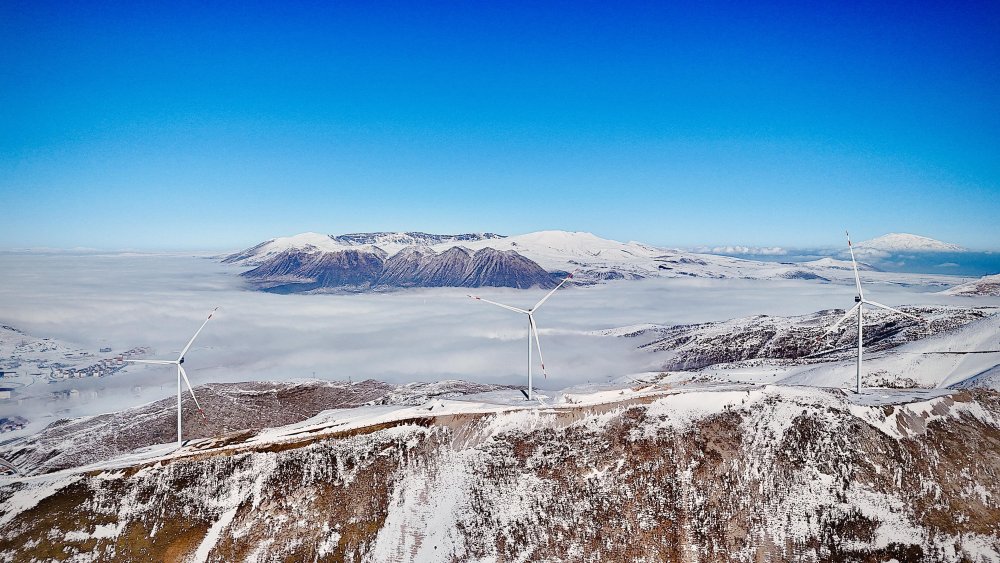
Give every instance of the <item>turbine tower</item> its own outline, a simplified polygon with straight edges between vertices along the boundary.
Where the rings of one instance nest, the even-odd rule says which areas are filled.
[[[865,298],[860,281],[859,273],[849,233],[845,231],[852,260],[853,270],[858,294],[855,297],[855,305],[839,320],[827,330],[826,334],[836,331],[842,323],[848,319],[852,314],[857,313],[857,327],[858,337],[856,373],[856,392],[861,394],[861,384],[863,353],[863,313],[865,304],[890,311],[909,317],[921,322],[927,322],[922,318]]]
[[[510,306],[485,299],[478,296],[469,295],[470,298],[492,304],[505,309],[527,315],[528,325],[527,371],[528,379],[527,400],[531,401],[533,397],[532,376],[532,336],[538,351],[539,358],[543,372],[543,376],[547,378],[547,373],[545,367],[539,340],[537,327],[534,317],[534,313],[563,285],[573,277],[575,271],[565,278],[553,289],[548,293],[532,307],[527,310]]]
[[[126,362],[159,365],[176,365],[177,369],[177,439],[178,447],[183,446],[182,433],[182,411],[181,407],[182,395],[181,381],[183,380],[191,394],[199,411],[205,416],[198,402],[185,370],[182,365],[185,359],[184,357],[197,337],[208,322],[213,316],[218,307],[215,307],[211,312],[208,317],[198,329],[182,350],[176,360],[137,360],[127,359]]]

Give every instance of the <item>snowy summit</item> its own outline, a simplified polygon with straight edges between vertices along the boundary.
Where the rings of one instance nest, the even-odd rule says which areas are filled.
[[[904,233],[891,233],[861,242],[856,244],[856,247],[861,248],[889,251],[935,252],[962,252],[966,249],[958,245],[922,236]]]

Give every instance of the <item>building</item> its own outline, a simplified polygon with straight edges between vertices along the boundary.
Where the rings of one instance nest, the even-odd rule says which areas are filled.
[[[16,389],[9,387],[0,387],[0,400],[10,400],[15,390]]]
[[[8,417],[0,418],[0,432],[9,432],[23,429],[28,422],[28,420],[19,416],[14,416],[12,417]]]

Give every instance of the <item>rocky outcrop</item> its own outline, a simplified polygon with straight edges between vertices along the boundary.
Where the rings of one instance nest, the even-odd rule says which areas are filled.
[[[241,275],[256,288],[279,293],[294,293],[344,290],[351,291],[416,287],[483,287],[548,288],[556,286],[553,276],[532,261],[513,251],[501,251],[486,247],[473,253],[463,247],[454,247],[438,253],[426,247],[408,247],[387,258],[386,253],[377,247],[358,248],[343,250],[318,252],[284,251]]]
[[[464,276],[462,287],[509,287],[525,289],[537,286],[544,288],[555,287],[556,283],[549,274],[534,262],[511,250],[503,251],[486,247],[474,253]]]

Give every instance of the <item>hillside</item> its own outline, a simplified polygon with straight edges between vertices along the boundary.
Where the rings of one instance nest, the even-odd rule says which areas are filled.
[[[452,247],[439,253],[425,247],[408,247],[387,258],[387,253],[378,247],[359,246],[342,250],[318,251],[285,250],[241,275],[256,288],[277,293],[295,293],[337,291],[362,291],[414,287],[509,287],[524,289],[535,287],[550,288],[555,286],[554,276],[544,270],[535,263],[513,251],[501,251],[486,247],[473,252],[462,247]]]
[[[942,292],[945,294],[950,295],[975,296],[1000,296],[1000,274],[985,276],[979,279],[957,285]]]
[[[702,560],[905,561],[990,561],[1000,557],[1000,449],[1000,396],[990,391],[952,392],[871,403],[854,401],[838,391],[771,386],[725,390],[652,388],[573,396],[574,404],[542,409],[497,408],[482,404],[444,401],[440,410],[421,407],[361,413],[331,412],[302,423],[257,434],[198,441],[173,454],[77,474],[65,473],[0,484],[0,561],[130,559],[215,561],[252,560],[449,561],[453,560],[674,561],[696,555]]]
[[[455,381],[398,385],[371,380],[354,383],[310,381],[300,382],[248,382],[197,386],[197,393],[205,415],[199,414],[189,395],[182,396],[184,440],[207,438],[234,433],[256,432],[265,428],[281,426],[306,420],[325,410],[352,408],[368,405],[420,405],[433,398],[449,398],[510,388],[503,386]],[[82,466],[114,458],[140,448],[176,441],[176,399],[172,397],[120,412],[55,422],[36,435],[0,444],[0,456],[26,474],[45,473]]]
[[[716,364],[758,360],[786,360],[790,363],[820,363],[853,358],[856,353],[857,331],[854,324],[845,322],[840,331],[833,333],[825,332],[844,315],[845,310],[835,309],[797,317],[785,317],[760,315],[717,322],[671,326],[652,326],[625,334],[649,340],[638,347],[663,358],[662,371],[692,371]],[[865,348],[869,353],[888,350],[906,343],[949,332],[997,313],[995,308],[925,307],[904,307],[905,311],[928,320],[924,324],[894,313],[881,310],[866,312],[864,335]]]

